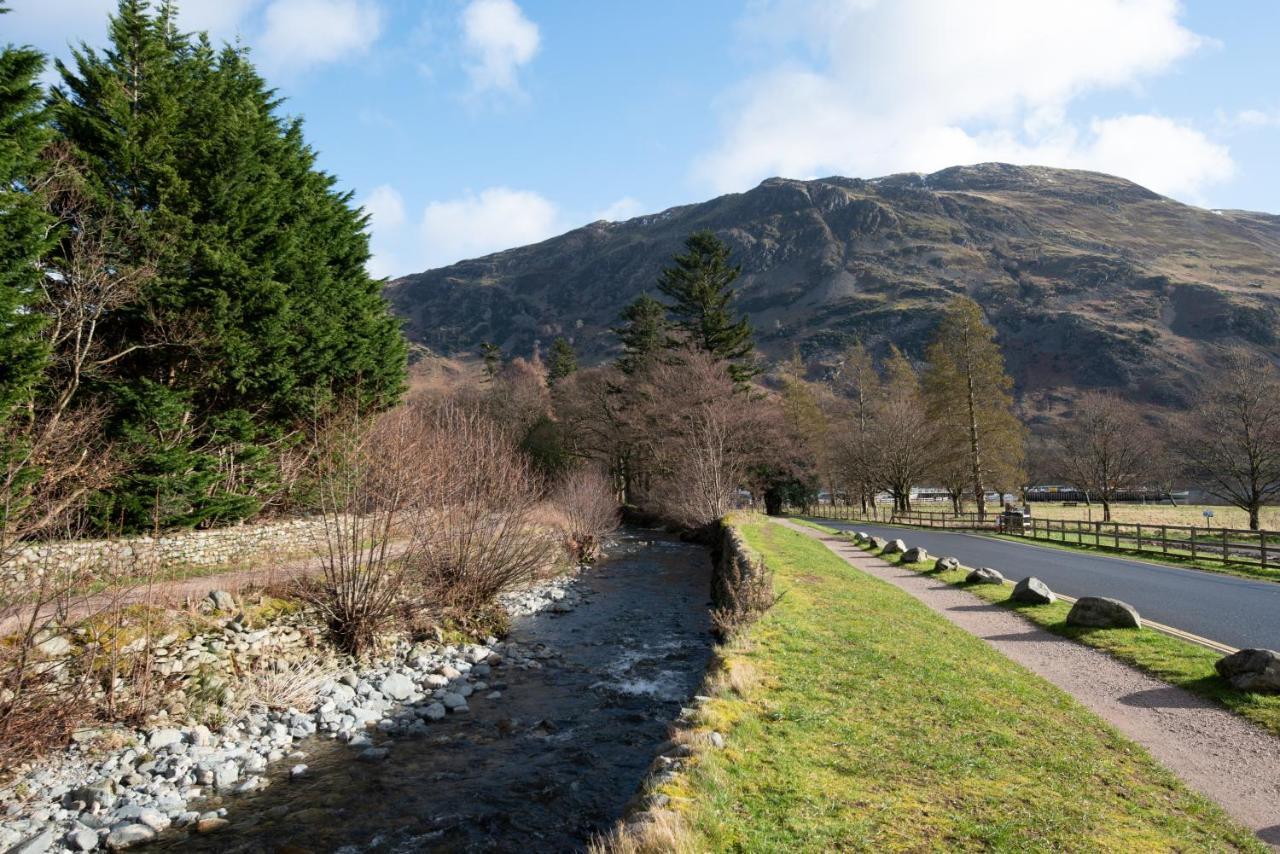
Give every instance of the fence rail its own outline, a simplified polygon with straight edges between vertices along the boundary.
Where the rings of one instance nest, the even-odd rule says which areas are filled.
[[[1001,514],[988,514],[984,520],[972,513],[918,512],[896,513],[888,508],[877,508],[865,515],[858,507],[822,505],[809,509],[813,515],[837,520],[879,522],[956,530],[988,530],[1036,540],[1185,559],[1217,561],[1227,564],[1243,564],[1280,571],[1280,532],[1176,525],[1027,518],[1007,522]]]

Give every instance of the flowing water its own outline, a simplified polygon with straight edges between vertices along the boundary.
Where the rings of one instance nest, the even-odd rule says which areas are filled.
[[[608,555],[578,581],[588,597],[571,612],[516,618],[509,640],[540,650],[542,669],[497,668],[488,682],[504,694],[497,700],[473,698],[470,711],[432,724],[425,737],[396,739],[388,759],[378,763],[356,762],[357,749],[319,737],[299,745],[307,754],[308,775],[296,781],[287,780],[287,761],[274,771],[270,789],[225,801],[231,826],[213,835],[171,837],[166,844],[171,851],[316,852],[326,851],[551,852],[580,850],[591,837],[621,816],[679,710],[698,688],[710,656],[708,605],[710,562],[706,550],[655,531],[626,529]]]

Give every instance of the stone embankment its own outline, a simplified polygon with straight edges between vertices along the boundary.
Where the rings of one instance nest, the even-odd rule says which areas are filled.
[[[395,749],[390,737],[425,734],[434,720],[467,712],[473,702],[501,702],[501,694],[488,685],[505,668],[540,668],[547,651],[489,638],[484,644],[397,643],[392,654],[376,662],[318,674],[307,708],[255,708],[214,731],[202,724],[99,731],[62,754],[39,763],[0,790],[0,850],[32,854],[56,851],[120,850],[141,845],[172,829],[211,834],[228,825],[227,809],[201,806],[209,796],[254,792],[271,784],[270,768],[289,762],[288,779],[307,775],[306,756],[295,743],[318,734],[348,742],[354,761],[379,762]],[[262,629],[249,630],[234,616],[219,631],[194,637],[184,643],[158,649],[159,665],[176,674],[213,666],[220,673],[240,670],[240,662],[267,656],[282,662],[313,654],[318,630],[294,614]],[[501,596],[501,604],[512,616],[571,610],[580,600],[575,573]],[[229,681],[232,692],[242,686]]]

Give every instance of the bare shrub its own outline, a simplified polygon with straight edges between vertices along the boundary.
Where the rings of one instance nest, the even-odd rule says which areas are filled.
[[[420,540],[423,497],[430,474],[423,454],[426,446],[412,411],[403,408],[370,418],[351,411],[337,416],[318,431],[314,478],[323,526],[316,548],[323,570],[313,583],[300,586],[301,593],[321,614],[339,648],[357,656],[369,650],[395,613],[405,576],[396,541],[407,531]]]
[[[778,598],[774,592],[771,575],[761,559],[750,560],[741,555],[725,555],[724,564],[717,577],[717,605],[711,612],[713,632],[721,639],[729,638],[757,619],[777,602]]]
[[[601,538],[615,530],[619,523],[619,505],[612,485],[607,477],[596,468],[588,466],[576,469],[565,475],[556,486],[551,496],[552,502],[563,516],[568,550],[578,561],[593,562],[599,555]]]
[[[539,480],[506,432],[485,415],[447,402],[434,407],[412,407],[422,438],[422,458],[432,474],[420,506],[428,520],[415,547],[405,556],[405,566],[423,592],[444,607],[466,614],[487,609],[500,592],[534,579],[553,554],[553,540],[534,524],[541,491]]]

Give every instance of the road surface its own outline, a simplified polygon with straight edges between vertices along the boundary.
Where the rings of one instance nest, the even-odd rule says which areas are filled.
[[[844,530],[859,530],[887,539],[901,538],[910,546],[923,546],[933,557],[953,556],[969,567],[992,566],[1014,581],[1035,575],[1055,591],[1072,597],[1105,596],[1131,603],[1143,617],[1232,646],[1280,649],[1280,583],[1161,565],[1125,558],[1083,553],[969,533],[907,528],[876,523],[850,522],[813,518],[814,522]]]

